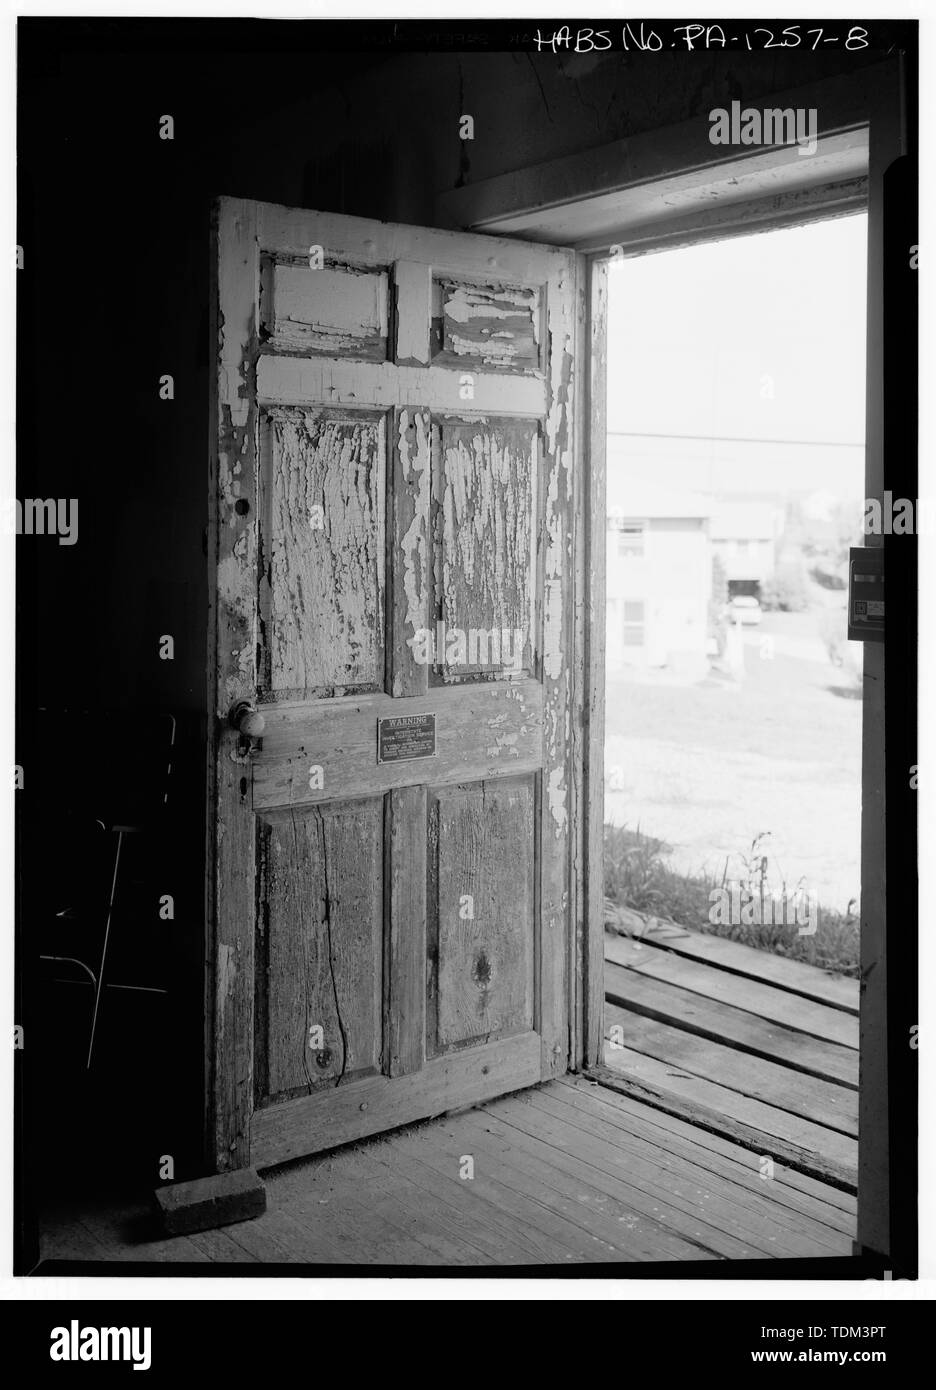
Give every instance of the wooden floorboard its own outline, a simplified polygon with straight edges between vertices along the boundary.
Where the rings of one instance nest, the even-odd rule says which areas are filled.
[[[740,1186],[760,1200],[769,1192],[769,1203],[785,1207],[808,1223],[808,1229],[818,1231],[835,1244],[837,1253],[848,1253],[855,1226],[855,1200],[776,1162],[768,1179],[761,1175],[761,1155],[707,1134],[708,1144],[700,1143],[700,1132],[661,1112],[652,1112],[617,1095],[609,1102],[607,1089],[593,1086],[579,1078],[568,1078],[545,1097],[552,1103],[598,1114],[614,1128],[616,1141],[630,1149],[635,1142],[656,1144],[666,1162],[686,1163],[728,1185]]]
[[[804,1176],[854,1192],[857,1179],[858,1075],[857,982],[835,978],[815,968],[707,934],[675,928],[658,939],[622,937],[608,932],[605,939],[605,1027],[604,1080],[625,1096],[767,1157]]]
[[[657,947],[606,934],[606,961],[681,987],[711,1000],[738,1008],[788,1028],[855,1049],[858,1045],[858,1020],[856,1016],[834,1007],[778,988],[768,981],[723,970],[713,963],[696,961]],[[767,956],[766,952],[737,947],[746,950],[754,957]]]
[[[668,934],[664,937],[649,936],[641,939],[641,945],[667,951],[684,958],[713,966],[723,972],[770,984],[778,989],[840,1009],[857,1017],[859,1009],[859,985],[857,980],[835,975],[807,964],[707,933],[686,930]],[[608,932],[605,936],[608,942],[628,942],[634,939]]]
[[[760,1101],[848,1136],[857,1137],[858,1119],[858,1099],[855,1091],[789,1069],[781,1064],[739,1052],[736,1048],[698,1036],[607,1004],[605,1013],[606,1029],[619,1029],[623,1047],[639,1052],[701,1079],[714,1078],[740,1095]]]
[[[553,1263],[606,1261],[634,1258],[629,1252],[623,1252],[609,1241],[588,1230],[587,1224],[573,1217],[561,1201],[551,1201],[547,1191],[532,1184],[520,1166],[505,1162],[485,1136],[472,1131],[464,1121],[460,1121],[458,1142],[471,1150],[465,1156],[470,1157],[475,1166],[475,1177],[465,1181],[465,1209],[477,1211],[483,1203],[489,1221],[492,1203],[507,1216],[509,1222],[522,1222],[524,1239],[535,1242],[541,1258]]]
[[[649,1214],[665,1210],[667,1225],[702,1248],[729,1258],[748,1258],[808,1256],[816,1248],[790,1230],[788,1221],[765,1220],[765,1204],[750,1193],[742,1205],[737,1200],[740,1189],[737,1183],[720,1181],[685,1160],[670,1160],[664,1150],[642,1143],[628,1144],[599,1113],[575,1111],[573,1120],[568,1119],[563,1108],[548,1094],[533,1094],[524,1105],[511,1109],[507,1122],[533,1140],[555,1145],[559,1153],[554,1161],[563,1165],[586,1165],[600,1190],[619,1194]],[[570,1161],[564,1149],[569,1142],[569,1125],[577,1132],[574,1140],[576,1157]]]
[[[614,1258],[624,1261],[666,1261],[716,1258],[713,1251],[675,1233],[659,1215],[648,1215],[644,1201],[622,1200],[621,1195],[608,1194],[607,1185],[594,1181],[584,1169],[572,1163],[561,1166],[537,1142],[525,1143],[525,1137],[510,1126],[509,1117],[487,1111],[477,1113],[472,1141],[480,1152],[501,1166],[503,1181],[533,1192],[537,1202],[550,1209],[561,1212],[570,1222],[586,1231],[597,1245],[590,1245],[591,1258],[604,1258],[597,1250],[612,1250]]]
[[[705,1130],[716,1132],[767,1155],[778,1156],[803,1172],[814,1173],[819,1179],[855,1191],[857,1180],[857,1142],[849,1137],[715,1083],[629,1049],[606,1048],[604,1069],[612,1086],[616,1077],[623,1083],[626,1094],[654,1108],[667,1109]]]
[[[681,986],[657,980],[639,971],[625,969],[611,962],[605,962],[605,984],[607,1000],[628,1010],[710,1040],[719,1040],[743,1052],[779,1063],[787,1068],[856,1090],[858,1086],[858,1054],[856,1050],[788,1028],[741,1008],[712,1000]]]
[[[518,1268],[525,1266],[620,1265],[801,1257],[821,1258],[849,1253],[854,1217],[846,1195],[778,1165],[770,1181],[761,1180],[753,1151],[582,1078],[569,1078],[266,1172],[268,1210],[261,1218],[188,1237],[168,1238],[156,1233],[148,1201],[49,1210],[43,1223],[42,1258],[150,1264],[186,1262],[200,1267],[269,1264],[366,1271],[369,1267]]]
[[[619,1092],[612,1098],[607,1097],[607,1088],[592,1080],[579,1077],[563,1078],[562,1089],[555,1092],[563,1099],[585,1087],[596,1099],[606,1103],[620,1126],[651,1138],[662,1147],[684,1154],[701,1163],[710,1163],[719,1170],[745,1174],[759,1171],[758,1154],[756,1150],[694,1125],[668,1112],[653,1108]],[[789,1187],[806,1201],[816,1204],[813,1209],[823,1219],[845,1231],[853,1230],[857,1206],[856,1195],[832,1186],[779,1161],[775,1166],[776,1191],[783,1187]]]

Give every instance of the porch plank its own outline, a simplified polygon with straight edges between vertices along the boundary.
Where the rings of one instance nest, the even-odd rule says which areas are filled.
[[[748,1162],[728,1161],[699,1147],[693,1150],[678,1142],[676,1136],[661,1129],[654,1133],[634,1115],[604,1102],[601,1092],[590,1094],[569,1085],[543,1096],[534,1094],[533,1103],[559,1116],[567,1105],[575,1111],[583,1124],[597,1124],[608,1139],[628,1153],[639,1155],[650,1141],[658,1150],[660,1169],[679,1175],[686,1171],[694,1181],[737,1203],[739,1187],[746,1193],[742,1208],[756,1213],[759,1222],[774,1220],[778,1203],[788,1210],[788,1228],[811,1241],[826,1242],[831,1253],[848,1255],[855,1221],[840,1210],[784,1184],[786,1170],[777,1163],[769,1180],[760,1176],[758,1153],[739,1153]]]
[[[857,980],[831,974],[814,966],[708,933],[688,929],[663,939],[642,938],[640,946],[665,951],[685,959],[708,965],[743,978],[769,984],[776,988],[857,1016],[859,1011],[859,984]],[[613,942],[633,943],[633,938],[606,933],[606,947]],[[612,951],[610,958],[617,959]]]
[[[492,1123],[501,1122],[512,1143],[533,1151],[548,1153],[551,1165],[579,1180],[591,1183],[603,1194],[617,1199],[626,1207],[651,1219],[659,1219],[696,1249],[695,1258],[760,1258],[770,1253],[739,1235],[733,1214],[725,1209],[714,1220],[698,1202],[688,1211],[643,1169],[623,1166],[620,1152],[595,1137],[536,1113],[524,1114],[517,1109],[505,1114],[502,1110],[490,1116]],[[651,1166],[655,1165],[656,1153],[653,1149]]]
[[[858,1108],[856,1092],[794,1072],[781,1065],[739,1053],[734,1049],[634,1014],[610,1005],[606,1005],[606,1033],[610,1026],[621,1028],[624,1046],[704,1079],[713,1077],[739,1094],[765,1103],[849,1136],[857,1138]]]
[[[743,1206],[738,1206],[737,1185],[716,1181],[692,1164],[667,1162],[663,1150],[625,1145],[619,1132],[595,1115],[576,1112],[574,1139],[580,1162],[595,1168],[613,1191],[619,1181],[652,1209],[665,1201],[668,1224],[699,1245],[726,1254],[732,1246],[746,1250],[746,1258],[807,1256],[816,1252],[816,1243],[791,1230],[789,1220],[780,1225],[766,1218],[763,1204],[750,1195]],[[521,1130],[529,1139],[558,1145],[569,1140],[569,1120],[555,1113],[553,1097],[532,1095],[524,1107],[512,1109],[507,1122]],[[823,1240],[827,1253],[834,1252]]]
[[[496,1210],[483,1203],[465,1203],[461,1195],[453,1190],[450,1175],[438,1170],[427,1162],[425,1157],[404,1156],[393,1141],[384,1145],[375,1144],[373,1156],[376,1162],[381,1163],[400,1176],[404,1183],[412,1187],[421,1202],[427,1198],[439,1203],[447,1225],[459,1232],[465,1250],[480,1253],[487,1264],[528,1264],[531,1257],[528,1245],[512,1239],[501,1225],[493,1218]]]
[[[857,1179],[857,1141],[819,1124],[747,1096],[662,1061],[627,1048],[606,1049],[604,1067],[610,1077],[619,1079],[633,1098],[662,1109],[672,1108],[690,1123],[759,1149],[761,1153],[798,1163],[803,1171],[814,1173],[827,1182],[855,1191]]]
[[[579,1104],[578,1094],[583,1091],[605,1106],[609,1117],[623,1130],[645,1138],[666,1150],[738,1179],[745,1185],[759,1183],[758,1150],[696,1126],[669,1112],[653,1108],[617,1090],[609,1098],[607,1086],[583,1077],[565,1077],[553,1094],[565,1103]],[[847,1234],[853,1234],[857,1204],[855,1194],[834,1187],[777,1159],[771,1191],[775,1199],[788,1203]]]
[[[828,1040],[821,1040],[733,1005],[714,1001],[678,984],[658,980],[638,969],[626,969],[608,960],[605,965],[605,991],[608,1000],[633,1012],[710,1040],[720,1041],[741,1051],[820,1079],[858,1090],[858,1052]]]
[[[503,1181],[533,1195],[538,1203],[562,1215],[588,1233],[599,1245],[586,1247],[590,1259],[605,1258],[597,1252],[603,1247],[615,1252],[611,1257],[624,1261],[660,1261],[716,1258],[712,1253],[680,1237],[668,1229],[665,1222],[649,1218],[631,1206],[615,1199],[579,1174],[574,1176],[555,1166],[548,1156],[541,1156],[534,1146],[527,1150],[497,1117],[487,1112],[475,1112],[471,1144],[498,1164]]]
[[[720,968],[715,962],[721,957],[698,961],[676,951],[605,933],[605,960],[615,965],[642,972],[655,979],[677,985],[711,1000],[751,1012],[768,1021],[856,1050],[858,1046],[858,1019],[850,1013],[778,987],[759,978]],[[749,956],[758,957],[770,954],[747,947],[737,947]],[[701,933],[691,933],[693,937],[705,939]],[[681,944],[683,938],[672,938]]]
[[[508,1250],[511,1244],[526,1251],[525,1263],[565,1264],[577,1256],[583,1258],[580,1246],[582,1237],[565,1230],[561,1239],[557,1238],[537,1204],[526,1194],[518,1193],[505,1183],[496,1166],[492,1164],[490,1173],[483,1165],[476,1165],[474,1178],[463,1183],[458,1176],[459,1159],[463,1154],[470,1156],[469,1137],[463,1126],[459,1125],[461,1152],[456,1155],[443,1137],[444,1129],[434,1132],[432,1145],[425,1145],[414,1155],[445,1178],[451,1189],[456,1183],[461,1187],[469,1187],[472,1194],[487,1208],[486,1217],[490,1220],[495,1214],[501,1242]],[[413,1158],[415,1141],[403,1134],[398,1141],[401,1156]]]

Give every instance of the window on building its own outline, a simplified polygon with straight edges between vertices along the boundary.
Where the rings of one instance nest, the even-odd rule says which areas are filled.
[[[629,601],[625,600],[623,604],[623,646],[644,646],[645,634],[645,605],[643,601]]]
[[[622,558],[643,558],[645,551],[646,523],[642,521],[615,519],[612,523],[617,532],[617,547],[618,555]]]

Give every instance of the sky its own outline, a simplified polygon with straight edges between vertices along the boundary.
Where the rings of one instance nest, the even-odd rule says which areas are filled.
[[[609,266],[608,431],[627,433],[611,441],[609,467],[652,462],[659,469],[671,463],[685,486],[727,492],[804,493],[825,490],[844,497],[863,494],[866,215],[861,215],[614,262]],[[778,444],[724,444],[718,438],[782,441]],[[824,447],[783,441],[822,441]]]

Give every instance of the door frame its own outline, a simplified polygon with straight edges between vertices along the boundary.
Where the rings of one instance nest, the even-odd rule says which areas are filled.
[[[575,471],[573,671],[570,809],[573,859],[569,977],[570,1065],[587,1069],[600,1059],[603,1009],[604,637],[605,609],[605,344],[609,245],[616,241],[627,255],[822,219],[854,210],[870,197],[868,244],[868,389],[866,461],[867,496],[881,495],[884,486],[883,171],[907,149],[905,92],[907,79],[899,57],[856,72],[785,92],[745,98],[752,105],[817,107],[820,139],[865,131],[869,135],[870,169],[865,180],[844,177],[775,195],[770,188],[776,150],[745,154],[745,170],[764,169],[763,186],[754,181],[742,200],[728,196],[713,209],[672,218],[663,203],[643,225],[607,226],[608,200],[618,197],[625,213],[629,194],[692,190],[703,176],[723,184],[740,155],[709,144],[704,118],[445,193],[438,201],[435,226],[479,232],[500,232],[576,249],[576,355],[580,385],[574,444],[581,464]],[[888,1258],[894,1245],[891,1162],[898,1124],[902,1143],[916,1124],[900,1118],[888,1089],[894,1066],[886,1045],[895,1034],[887,996],[887,946],[884,892],[884,647],[866,646],[862,790],[862,999],[858,1251]],[[214,680],[217,600],[215,563],[219,523],[217,508],[217,410],[213,392],[209,432],[209,684]],[[214,863],[215,768],[214,691],[209,700],[207,863]],[[561,238],[556,228],[570,207],[585,210],[578,239]],[[206,882],[209,964],[212,957],[215,911],[213,870],[209,867]],[[206,981],[207,1037],[213,1033],[214,983],[210,968]],[[601,224],[600,235],[587,227],[589,205]],[[904,861],[915,871],[915,843],[904,848]],[[209,328],[211,344],[218,338],[216,315]],[[901,920],[902,944],[912,934]],[[893,835],[887,865],[894,868]],[[213,1092],[206,1073],[206,1101]]]
[[[582,673],[575,706],[581,718],[581,812],[576,829],[581,878],[576,918],[579,953],[576,974],[576,1061],[585,1070],[601,1061],[604,951],[603,905],[606,414],[605,400],[607,269],[612,250],[626,257],[822,220],[865,209],[868,213],[865,496],[882,498],[885,484],[884,174],[908,148],[908,88],[913,81],[899,55],[850,74],[782,92],[744,97],[746,106],[816,108],[818,134],[840,158],[810,171],[809,160],[799,160],[797,187],[775,191],[777,166],[796,152],[762,148],[750,154],[711,145],[704,117],[442,194],[436,208],[442,224],[569,244],[586,259],[587,339],[590,361],[582,372],[590,428],[579,441],[585,452],[580,470],[576,670]],[[892,875],[897,859],[915,880],[915,834],[904,848],[895,826],[887,842],[884,813],[885,757],[884,644],[865,646],[862,749],[861,877],[861,968],[858,1226],[855,1252],[888,1261],[914,1246],[915,1236],[893,1211],[897,1183],[890,1159],[899,1142],[905,1153],[917,1119],[892,1093],[894,1041],[908,1007],[916,1020],[916,1001],[888,999],[885,862]],[[714,204],[672,214],[672,194],[689,194],[707,181],[718,193]],[[901,917],[902,948],[911,936],[916,951],[915,898],[912,927]],[[731,184],[742,169],[748,186],[739,198]],[[857,150],[868,151],[863,175],[853,167]],[[915,1172],[915,1156],[902,1161],[903,1177]],[[628,209],[638,197],[643,211],[635,222]],[[914,1083],[905,1086],[915,1111]],[[887,725],[893,738],[899,711]],[[868,545],[883,544],[883,537],[867,537]]]

